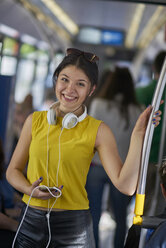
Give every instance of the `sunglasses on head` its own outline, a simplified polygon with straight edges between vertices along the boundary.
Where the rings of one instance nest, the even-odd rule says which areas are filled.
[[[90,62],[94,63],[98,61],[99,61],[98,55],[97,57],[95,54],[94,54],[87,52],[82,51],[78,49],[72,48],[68,48],[67,51],[67,55],[69,55],[73,54],[78,56],[82,55]]]

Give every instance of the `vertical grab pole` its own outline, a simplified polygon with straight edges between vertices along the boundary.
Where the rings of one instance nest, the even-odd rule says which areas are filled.
[[[162,126],[160,142],[159,151],[158,159],[158,163],[157,168],[159,169],[162,163],[162,159],[164,154],[164,149],[166,134],[166,91],[165,93],[164,102],[164,106],[163,110],[164,108],[162,115],[163,120],[162,121]],[[157,196],[158,196],[160,180],[159,173],[156,174],[155,189],[152,203],[150,208],[149,215],[153,216],[155,212],[157,205]]]
[[[146,178],[150,151],[152,140],[154,129],[154,125],[152,125],[152,119],[154,115],[155,111],[157,111],[158,110],[160,105],[161,99],[164,89],[166,82],[166,57],[165,59],[155,91],[152,102],[152,106],[153,108],[150,116],[145,134],[142,152],[141,160],[141,164],[138,182],[136,197],[135,208],[134,214],[135,212],[135,216],[133,219],[133,224],[138,224],[136,225],[142,224],[142,217],[144,208],[145,194]]]

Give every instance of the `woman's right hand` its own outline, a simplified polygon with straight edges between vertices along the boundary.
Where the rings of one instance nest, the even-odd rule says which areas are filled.
[[[30,188],[30,196],[32,193],[32,197],[41,199],[46,200],[50,199],[54,197],[57,197],[60,193],[55,189],[56,190],[51,190],[51,194],[48,190],[44,191],[40,189],[40,184],[43,180],[43,178],[41,177],[33,183],[32,184]],[[57,188],[60,190],[62,190],[63,186],[61,186]]]

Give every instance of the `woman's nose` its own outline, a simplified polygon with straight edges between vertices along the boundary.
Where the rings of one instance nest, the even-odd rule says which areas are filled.
[[[70,92],[74,91],[75,89],[75,87],[73,83],[69,83],[67,86],[67,91]]]

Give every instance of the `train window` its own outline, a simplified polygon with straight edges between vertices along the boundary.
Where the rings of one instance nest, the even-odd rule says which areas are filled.
[[[4,75],[15,75],[17,63],[17,59],[14,57],[7,56],[3,56],[1,59],[1,74]]]
[[[25,96],[31,92],[31,85],[33,81],[34,77],[35,66],[35,62],[33,60],[21,59],[18,65],[18,69],[16,81],[15,94],[15,101],[17,102],[21,102],[24,100]]]
[[[49,60],[49,56],[47,52],[47,51],[38,50],[38,61],[43,61],[48,62]]]
[[[20,48],[20,56],[24,58],[34,59],[37,58],[37,52],[36,48],[28,44],[23,43]]]
[[[48,65],[46,63],[40,62],[37,64],[36,71],[36,78],[32,87],[33,103],[35,109],[39,109],[41,106],[43,99],[44,95],[44,91],[46,82],[46,78],[48,70]],[[40,95],[39,93],[40,91]]]
[[[19,45],[17,41],[13,39],[6,37],[3,42],[3,49],[2,53],[5,55],[17,55],[18,53]]]
[[[0,40],[0,54],[2,50],[2,42]]]

